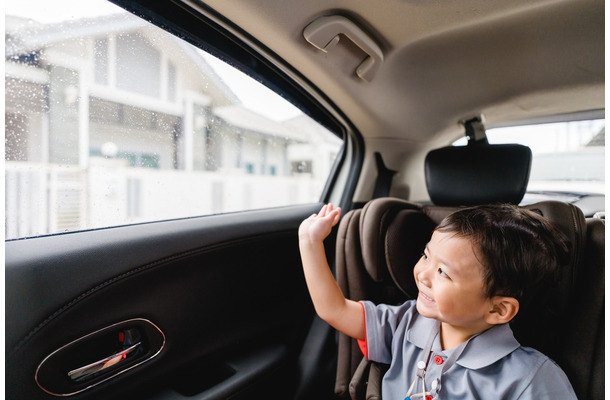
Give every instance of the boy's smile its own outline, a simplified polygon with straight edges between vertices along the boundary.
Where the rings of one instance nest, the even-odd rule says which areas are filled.
[[[458,236],[454,233],[435,231],[421,258],[414,268],[414,275],[419,291],[417,302],[418,312],[423,316],[439,320],[441,324],[441,335],[444,348],[455,347],[472,336],[482,332],[492,326],[486,320],[493,307],[492,300],[484,295],[483,267],[475,254],[474,246],[468,239]]]

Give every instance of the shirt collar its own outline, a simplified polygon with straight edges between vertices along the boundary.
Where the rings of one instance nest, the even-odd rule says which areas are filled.
[[[436,320],[424,317],[418,313],[415,313],[414,317],[411,321],[411,325],[407,329],[407,340],[422,349],[424,349],[429,336],[435,327],[437,322]]]
[[[471,340],[459,358],[456,363],[466,368],[473,369],[479,369],[491,365],[520,347],[520,345],[515,338],[509,325],[507,324],[496,325],[484,332],[476,336],[476,340]]]
[[[479,369],[492,364],[509,354],[521,346],[514,337],[511,329],[508,324],[497,325],[470,339],[466,347],[455,363],[469,369]],[[423,350],[428,339],[436,324],[435,320],[416,314],[408,331],[407,340]],[[440,338],[437,337],[433,346],[433,351],[440,351]]]

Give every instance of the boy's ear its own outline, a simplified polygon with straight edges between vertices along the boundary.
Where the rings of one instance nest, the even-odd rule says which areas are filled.
[[[519,301],[513,297],[503,296],[494,296],[491,300],[491,308],[486,317],[486,322],[493,325],[506,323],[512,320],[518,312],[519,308]]]

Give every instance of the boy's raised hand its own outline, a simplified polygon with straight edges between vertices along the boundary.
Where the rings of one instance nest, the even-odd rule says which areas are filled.
[[[329,234],[334,226],[338,223],[341,213],[341,208],[334,208],[332,204],[328,204],[322,207],[318,214],[314,214],[302,222],[299,228],[299,245],[306,282],[316,311],[320,317],[336,329],[353,338],[364,339],[364,325],[361,305],[355,301],[346,299],[336,282],[327,261],[323,241]]]
[[[316,241],[323,241],[330,233],[333,227],[338,223],[341,212],[341,208],[333,208],[333,204],[328,204],[323,206],[318,214],[313,214],[302,222],[299,228],[299,240]]]

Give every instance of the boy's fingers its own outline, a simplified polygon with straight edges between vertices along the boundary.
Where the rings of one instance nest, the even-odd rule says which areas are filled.
[[[332,211],[321,217],[328,221],[334,226],[339,221],[340,215],[340,208],[339,208]]]
[[[335,213],[333,221],[333,225],[337,224],[340,218],[341,213],[341,209],[339,208],[338,207],[335,211]]]
[[[318,214],[314,214],[309,218],[314,217],[316,217],[332,219],[333,220],[333,224],[337,222],[340,216],[341,208],[339,207],[335,209],[334,208],[331,202],[323,206]]]
[[[328,205],[324,204],[319,213],[320,216],[325,216],[327,212]]]

